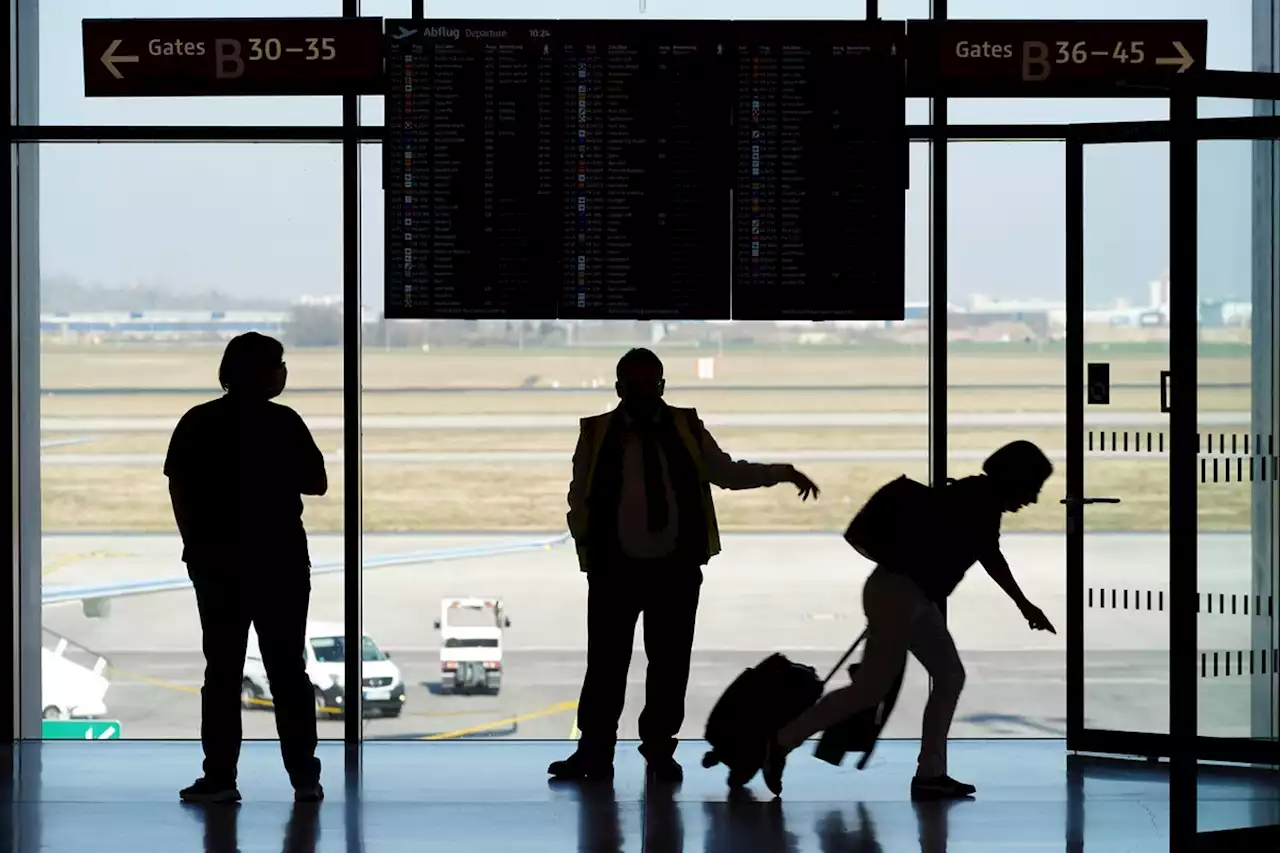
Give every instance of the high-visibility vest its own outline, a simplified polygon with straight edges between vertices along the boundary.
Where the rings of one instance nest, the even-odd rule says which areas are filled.
[[[707,466],[700,441],[695,438],[692,422],[696,419],[696,410],[668,407],[676,431],[694,462],[698,475],[707,536],[707,558],[720,553],[721,547]],[[588,510],[596,475],[597,463],[613,417],[622,416],[615,411],[605,414],[581,419],[581,431],[590,443],[590,460],[578,527],[574,534],[580,569],[584,572],[588,570],[588,545],[590,541],[590,515]]]

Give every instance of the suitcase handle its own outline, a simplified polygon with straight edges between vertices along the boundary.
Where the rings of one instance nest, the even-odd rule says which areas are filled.
[[[860,635],[848,649],[831,671],[822,682],[822,686],[825,688],[827,684],[842,667],[845,663],[867,636],[867,629],[864,629]]]

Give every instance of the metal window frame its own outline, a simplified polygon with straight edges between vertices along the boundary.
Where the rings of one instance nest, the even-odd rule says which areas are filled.
[[[13,574],[4,603],[15,619],[11,660],[3,662],[15,694],[3,707],[4,723],[15,739],[39,731],[39,715],[22,706],[22,696],[39,696],[39,619],[20,618],[40,613],[40,502],[17,500],[39,486],[39,336],[19,333],[38,325],[38,155],[41,144],[181,142],[330,143],[342,145],[343,289],[344,311],[344,557],[349,568],[362,565],[361,413],[360,144],[383,142],[385,129],[359,124],[359,96],[344,96],[341,125],[299,126],[152,126],[40,125],[38,114],[37,0],[15,0],[10,4],[8,77],[11,115],[5,131],[10,154],[9,191],[11,293],[6,306],[11,333],[11,396],[14,461]],[[1049,141],[1082,144],[1115,132],[1117,124],[949,124],[947,98],[930,98],[930,122],[908,126],[910,141],[930,143],[929,471],[931,481],[942,482],[947,474],[947,451],[948,145],[964,141]],[[362,573],[358,570],[344,572],[345,628],[348,649],[362,647]],[[1106,734],[1089,741],[1087,751],[1159,755],[1154,735],[1118,736]],[[1250,119],[1198,120],[1195,138],[1250,138]],[[1195,752],[1231,761],[1245,757],[1235,745],[1216,738],[1195,738]],[[1170,134],[1172,121],[1131,123],[1131,132],[1151,139]],[[362,743],[362,713],[347,713],[343,741],[351,748]],[[360,685],[359,655],[347,660],[347,684]],[[947,0],[932,0],[931,11],[934,20],[947,19]],[[1082,612],[1069,597],[1069,620],[1078,633]],[[343,16],[358,17],[360,0],[343,0]],[[348,766],[358,766],[358,750],[348,749]],[[423,0],[413,0],[413,15],[423,15]],[[1254,0],[1260,6],[1280,7],[1280,0]],[[1200,133],[1212,121],[1212,137]],[[358,710],[360,693],[357,686],[354,703]]]

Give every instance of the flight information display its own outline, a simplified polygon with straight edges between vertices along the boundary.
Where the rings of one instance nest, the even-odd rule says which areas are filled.
[[[386,224],[385,311],[388,318],[537,319],[555,317],[555,295],[549,284],[559,277],[560,191],[558,103],[560,87],[549,33],[533,27],[414,21],[387,21],[388,83],[383,157]]]
[[[729,318],[728,244],[731,236],[728,197],[730,169],[724,154],[732,141],[729,109],[732,87],[728,48],[721,28],[694,23],[625,21],[613,23],[557,24],[556,33],[563,70],[564,218],[563,257],[568,261],[559,294],[559,318],[622,318],[723,319]]]
[[[666,21],[456,21],[388,20],[384,179],[386,222],[385,310],[387,318],[600,319],[890,319],[902,317],[906,157],[904,71],[900,49],[902,24]]]
[[[906,152],[905,97],[901,24],[738,22],[734,24],[736,69],[733,276],[733,318],[745,320],[802,319],[902,319],[904,306]]]
[[[730,46],[716,39],[717,27],[676,22],[594,21],[432,21],[388,21],[388,87],[384,156],[387,234],[386,313],[392,318],[617,318],[723,319],[729,317],[730,178],[732,72]]]

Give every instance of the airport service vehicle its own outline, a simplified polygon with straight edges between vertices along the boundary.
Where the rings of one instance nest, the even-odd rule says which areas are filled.
[[[105,696],[110,683],[103,674],[108,665],[105,659],[97,656],[92,668],[67,658],[68,641],[60,638],[53,649],[42,647],[41,703],[43,719],[57,720],[101,718],[106,716]]]
[[[321,719],[342,716],[346,698],[344,626],[340,623],[322,622],[308,622],[305,649],[307,674],[313,686],[317,717]],[[404,679],[399,669],[369,636],[364,636],[362,646],[362,665],[363,715],[400,717],[406,698]],[[242,686],[242,703],[245,708],[270,708],[271,692],[255,631],[251,627],[249,637]]]
[[[441,600],[441,614],[434,627],[441,632],[441,688],[443,692],[468,693],[483,691],[496,694],[500,690],[502,674],[502,646],[503,630],[511,624],[499,598],[449,597]]]

